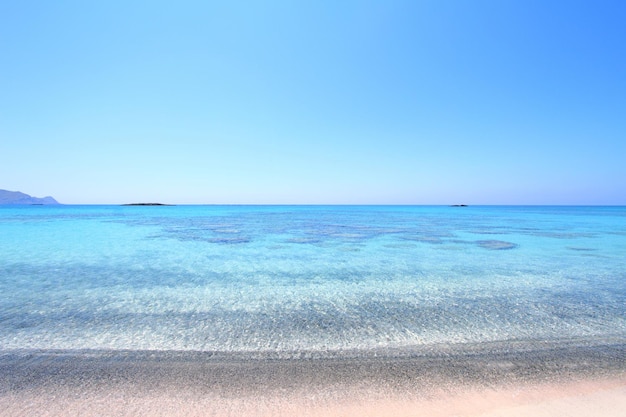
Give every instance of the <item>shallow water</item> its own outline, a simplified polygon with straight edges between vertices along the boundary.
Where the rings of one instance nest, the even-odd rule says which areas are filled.
[[[626,340],[626,207],[489,207],[319,206],[175,206],[141,207],[102,206],[0,206],[0,347],[1,351],[42,349],[165,350],[261,354],[331,356],[347,352],[380,352],[487,343],[552,342],[609,343]]]

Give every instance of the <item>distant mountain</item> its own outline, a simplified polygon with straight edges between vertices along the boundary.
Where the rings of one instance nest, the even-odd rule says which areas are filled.
[[[33,197],[27,194],[20,192],[14,191],[0,190],[0,205],[12,204],[13,205],[54,205],[59,204],[54,198],[49,196],[41,198]]]

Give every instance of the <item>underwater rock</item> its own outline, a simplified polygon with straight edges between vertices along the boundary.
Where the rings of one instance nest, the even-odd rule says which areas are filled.
[[[494,240],[483,240],[479,241],[475,241],[477,245],[485,249],[494,250],[504,250],[513,249],[517,247],[518,245],[514,243],[504,241]]]
[[[219,244],[228,244],[226,245],[235,244],[239,244],[248,243],[252,240],[251,239],[247,237],[229,237],[225,238],[219,237],[221,238],[214,238],[206,239],[207,242]]]

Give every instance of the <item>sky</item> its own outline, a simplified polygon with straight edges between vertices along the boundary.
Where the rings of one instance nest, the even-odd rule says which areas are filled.
[[[18,1],[0,0],[0,188],[41,197],[51,195],[65,204],[113,204],[135,202],[193,204],[626,204],[626,1],[529,0],[231,1]]]

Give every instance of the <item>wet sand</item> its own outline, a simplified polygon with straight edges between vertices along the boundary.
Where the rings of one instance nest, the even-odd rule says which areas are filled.
[[[288,358],[184,352],[57,351],[22,351],[6,352],[0,355],[0,416],[355,416],[597,416],[623,416],[626,408],[626,343],[614,343],[600,346],[543,346],[509,349],[502,346],[440,347],[435,351],[389,352],[383,357],[374,354],[319,358]]]

